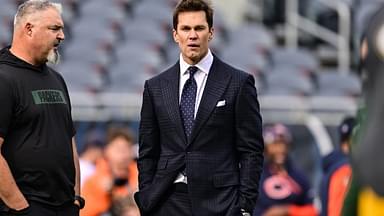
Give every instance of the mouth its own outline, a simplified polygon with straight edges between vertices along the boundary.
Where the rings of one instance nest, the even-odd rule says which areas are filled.
[[[58,48],[60,44],[61,43],[58,42],[54,43],[53,47],[54,49],[58,49]]]
[[[189,44],[188,47],[193,48],[198,48],[201,47],[197,44]]]

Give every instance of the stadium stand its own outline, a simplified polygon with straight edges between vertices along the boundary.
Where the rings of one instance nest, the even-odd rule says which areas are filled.
[[[143,85],[145,80],[155,75],[175,62],[179,55],[179,50],[172,37],[172,10],[178,0],[59,0],[64,6],[64,17],[66,28],[66,39],[62,48],[62,62],[56,67],[67,81],[72,99],[74,117],[77,121],[79,144],[81,149],[83,137],[96,124],[101,128],[112,122],[121,121],[137,129]],[[215,18],[215,37],[211,44],[212,51],[220,57],[239,68],[254,75],[260,98],[263,117],[265,122],[282,122],[290,126],[296,138],[300,137],[293,147],[293,155],[301,160],[305,170],[311,177],[313,185],[317,184],[319,177],[321,148],[314,132],[313,118],[320,119],[332,140],[337,140],[333,132],[342,117],[347,114],[354,114],[362,89],[359,78],[356,74],[356,62],[352,62],[349,72],[343,73],[337,70],[336,65],[324,65],[316,51],[323,43],[313,37],[310,44],[299,43],[298,50],[285,47],[279,32],[285,25],[284,13],[285,1],[277,0],[245,0],[254,8],[259,8],[265,15],[258,19],[246,19],[238,26],[227,25],[226,17],[217,4]],[[357,1],[333,0],[347,3],[350,8],[353,20],[351,24],[353,33],[351,39],[358,42],[369,16],[382,1]],[[0,45],[5,46],[11,41],[12,21],[18,0],[1,0],[0,15]],[[325,27],[332,29],[326,14],[330,12],[319,6],[319,0],[299,0],[299,12],[315,21],[322,17]],[[350,47],[356,53],[355,43]],[[221,0],[213,0],[214,4]],[[356,54],[350,53],[351,57]]]

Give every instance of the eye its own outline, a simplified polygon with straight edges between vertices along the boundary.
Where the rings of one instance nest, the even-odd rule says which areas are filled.
[[[51,26],[47,28],[54,32],[56,32],[61,30],[64,28],[62,26],[58,26],[54,25],[56,26]]]
[[[197,26],[195,29],[195,31],[202,31],[206,29],[205,26]]]
[[[191,30],[191,27],[187,26],[182,26],[181,29],[183,31],[187,31]]]

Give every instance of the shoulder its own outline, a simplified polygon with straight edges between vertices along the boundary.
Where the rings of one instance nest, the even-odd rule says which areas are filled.
[[[8,71],[7,68],[9,66],[2,64],[0,64],[0,85],[12,85],[15,81],[16,83],[17,79],[15,75],[15,73],[10,73],[9,69]]]
[[[0,98],[3,100],[13,100],[17,98],[19,94],[18,91],[18,87],[16,86],[22,86],[20,83],[19,79],[12,73],[7,72],[1,69],[0,67]],[[4,104],[6,105],[8,105],[12,104],[11,101],[9,101]]]
[[[325,156],[322,160],[323,169],[324,173],[333,172],[331,171],[345,164],[349,163],[348,158],[348,157],[339,150],[336,150]]]
[[[9,73],[4,70],[3,69],[0,63],[0,81],[3,81],[12,79],[12,77],[11,73]]]
[[[16,70],[15,71],[11,65],[5,64],[0,61],[0,77],[3,78],[12,79],[15,75],[17,73],[13,72],[18,70]]]

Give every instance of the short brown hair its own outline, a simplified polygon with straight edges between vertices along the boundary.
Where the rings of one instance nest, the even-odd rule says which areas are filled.
[[[120,137],[133,144],[134,142],[134,137],[132,132],[128,129],[124,127],[111,127],[110,129],[109,127],[107,134],[106,145],[108,145],[113,141],[118,138],[120,138]]]
[[[206,15],[206,19],[208,23],[209,28],[211,29],[213,25],[213,9],[209,3],[205,0],[181,0],[177,5],[174,11],[173,16],[173,27],[176,31],[178,23],[178,15],[183,12],[202,11],[204,11]]]

